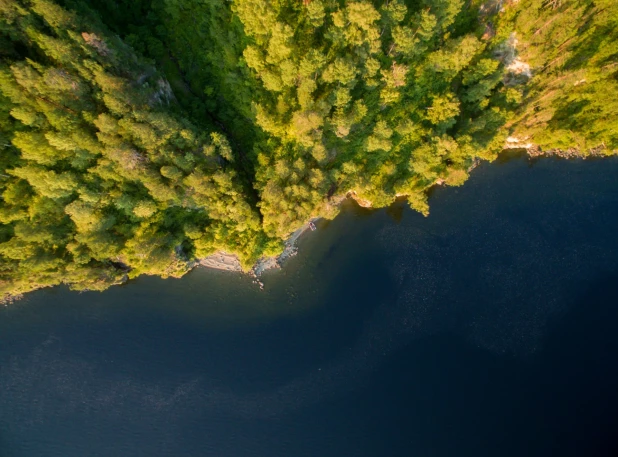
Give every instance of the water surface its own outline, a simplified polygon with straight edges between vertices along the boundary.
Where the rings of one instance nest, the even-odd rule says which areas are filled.
[[[618,451],[618,160],[567,161],[548,159],[532,163],[519,159],[481,166],[462,188],[437,188],[431,196],[431,217],[424,218],[398,203],[385,210],[371,211],[348,205],[339,217],[301,238],[299,255],[288,262],[284,270],[266,273],[263,293],[245,277],[227,272],[196,270],[180,280],[143,278],[102,293],[74,293],[62,288],[39,291],[0,311],[0,453],[1,457],[168,456],[266,457],[423,456],[611,456]]]

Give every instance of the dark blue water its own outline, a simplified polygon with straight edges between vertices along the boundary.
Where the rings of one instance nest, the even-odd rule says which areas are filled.
[[[0,457],[171,456],[264,457],[431,456],[614,456],[618,445],[618,160],[570,161],[517,159],[480,167],[462,188],[438,188],[431,197],[432,213],[427,219],[398,204],[386,210],[370,211],[349,205],[335,221],[323,222],[300,242],[300,254],[289,261],[284,270],[265,274],[266,292],[260,292],[244,276],[198,269],[179,281],[144,278],[103,293],[72,293],[62,288],[40,291],[0,311]]]

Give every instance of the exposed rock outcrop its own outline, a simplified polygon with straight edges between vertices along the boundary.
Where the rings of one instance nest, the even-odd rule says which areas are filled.
[[[199,264],[206,267],[211,268],[228,271],[242,271],[240,261],[236,255],[227,253],[223,251],[219,251],[203,259],[199,259]]]
[[[349,191],[346,195],[347,197],[352,199],[355,200],[358,205],[364,208],[372,208],[374,204],[370,201],[359,197],[355,191]]]

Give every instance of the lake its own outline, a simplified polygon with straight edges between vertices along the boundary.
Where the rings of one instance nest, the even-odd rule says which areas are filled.
[[[264,274],[265,292],[240,274],[198,268],[180,280],[144,277],[102,293],[77,293],[59,288],[38,291],[0,310],[0,457],[178,456],[257,457],[377,457],[614,456],[618,449],[618,159],[572,160],[547,159],[531,162],[521,156],[478,167],[464,187],[435,189],[430,197],[431,215],[425,219],[399,202],[384,210],[367,210],[348,203],[335,221],[319,221],[317,231],[302,235],[298,255],[287,262],[284,269]]]

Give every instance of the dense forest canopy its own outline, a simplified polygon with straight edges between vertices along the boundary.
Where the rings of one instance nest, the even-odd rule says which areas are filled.
[[[428,214],[427,190],[435,184],[462,185],[478,160],[493,160],[512,138],[547,148],[577,148],[581,152],[614,153],[618,146],[618,5],[612,0],[392,0],[388,1],[288,0],[0,0],[0,296],[7,297],[40,287],[65,283],[76,289],[101,289],[143,273],[178,277],[190,269],[196,260],[220,251],[236,254],[246,269],[262,256],[277,255],[286,236],[315,216],[335,217],[342,197],[350,193],[374,206],[386,206],[402,195],[419,213]]]

